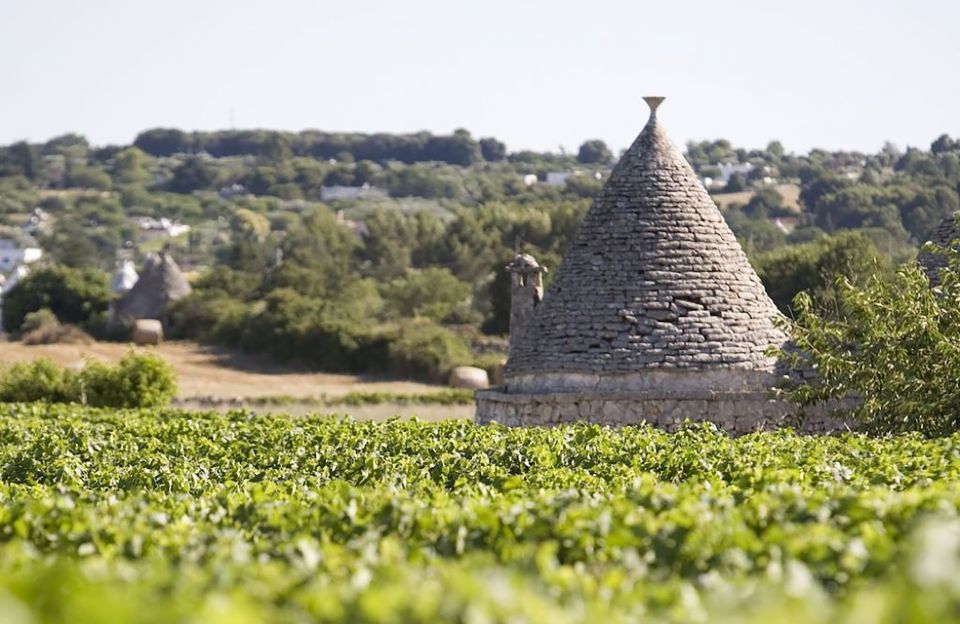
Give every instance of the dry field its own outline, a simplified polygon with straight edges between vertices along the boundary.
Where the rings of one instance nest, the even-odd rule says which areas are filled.
[[[725,210],[735,203],[742,205],[746,205],[755,193],[751,190],[733,193],[718,193],[710,195],[721,210]],[[784,197],[784,205],[788,208],[798,213],[801,211],[799,199],[800,187],[794,184],[780,184],[775,187],[778,192]]]
[[[179,384],[178,405],[197,406],[200,398],[237,399],[278,396],[306,399],[323,395],[337,396],[352,392],[424,393],[441,389],[441,387],[417,382],[341,374],[320,373],[288,366],[283,366],[223,349],[182,342],[170,342],[149,349],[170,363],[175,369]],[[122,357],[130,347],[120,343],[95,343],[88,345],[63,344],[27,346],[17,342],[0,342],[0,367],[11,363],[45,357],[63,365],[81,367],[86,359],[111,363]],[[473,406],[410,405],[412,406],[385,405],[321,408],[336,413],[349,413],[356,418],[381,419],[397,415],[404,417],[415,415],[424,420],[434,420],[446,418],[473,418]],[[316,407],[307,408],[294,402],[288,405],[256,407],[257,411],[295,413],[318,411]]]

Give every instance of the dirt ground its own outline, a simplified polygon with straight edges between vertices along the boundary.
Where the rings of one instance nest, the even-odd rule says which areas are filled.
[[[354,391],[377,391],[406,393],[435,391],[442,387],[417,382],[338,374],[320,373],[270,363],[261,359],[221,349],[184,342],[168,342],[156,347],[148,348],[172,364],[178,377],[180,401],[186,401],[198,397],[235,398],[241,399],[266,396],[317,397],[321,395],[335,396]],[[62,365],[81,367],[85,359],[113,362],[122,357],[130,347],[120,343],[96,343],[88,345],[57,344],[28,346],[15,342],[0,342],[0,365],[46,357]]]

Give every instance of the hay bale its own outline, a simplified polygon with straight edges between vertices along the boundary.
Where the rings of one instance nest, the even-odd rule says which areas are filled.
[[[161,322],[155,319],[137,319],[132,326],[131,339],[137,346],[148,345],[158,345],[163,339],[163,328]]]
[[[452,369],[449,378],[449,385],[454,388],[477,389],[484,389],[490,387],[489,378],[486,370],[480,368],[469,366],[459,366]]]

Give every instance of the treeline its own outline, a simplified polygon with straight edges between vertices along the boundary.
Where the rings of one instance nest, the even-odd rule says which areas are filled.
[[[153,128],[140,133],[134,140],[134,146],[153,156],[168,156],[176,154],[193,154],[203,152],[215,157],[248,156],[271,160],[279,160],[292,156],[342,160],[367,160],[380,163],[394,161],[408,164],[422,162],[442,162],[466,167],[479,162],[559,162],[572,160],[563,155],[525,150],[508,154],[506,143],[492,137],[474,138],[469,131],[461,128],[448,135],[437,135],[424,131],[406,134],[325,132],[318,130],[307,130],[296,133],[255,129],[202,132],[187,132],[172,128]],[[576,155],[576,161],[585,164],[607,164],[614,158],[612,152],[602,140],[592,139],[582,143]]]
[[[297,133],[260,130],[236,130],[209,132],[190,132],[169,128],[157,128],[142,132],[135,138],[134,145],[145,152],[155,156],[169,156],[174,154],[205,152],[215,157],[238,156],[252,156],[278,161],[294,155],[325,159],[367,160],[377,162],[396,161],[407,163],[437,161],[462,166],[468,166],[481,161],[503,161],[507,155],[506,144],[492,137],[476,139],[467,130],[459,129],[450,135],[435,135],[425,131],[411,134],[364,133],[333,133],[316,130],[308,130]]]

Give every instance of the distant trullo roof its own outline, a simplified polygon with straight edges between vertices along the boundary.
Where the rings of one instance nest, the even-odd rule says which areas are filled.
[[[960,248],[960,223],[958,223],[960,212],[957,212],[942,220],[935,231],[930,242],[940,248],[947,248],[951,245],[955,248]],[[948,259],[944,254],[921,252],[918,256],[917,260],[931,283],[935,285],[939,283],[939,272],[948,265]]]
[[[115,305],[116,316],[122,320],[129,321],[142,318],[161,319],[164,313],[164,308],[168,302],[178,300],[190,294],[191,287],[173,258],[168,253],[162,252],[159,255],[148,255],[136,284],[120,298]]]
[[[505,370],[507,376],[555,373],[623,374],[644,369],[769,369],[768,347],[782,344],[786,337],[771,322],[778,312],[721,214],[688,163],[671,142],[657,118],[656,110],[663,98],[646,98],[652,112],[647,125],[619,162],[585,216],[527,332],[520,336]]]

